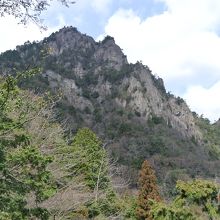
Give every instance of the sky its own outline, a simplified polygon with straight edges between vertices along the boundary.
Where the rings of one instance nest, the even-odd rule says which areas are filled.
[[[36,25],[31,23],[26,26],[18,25],[18,21],[12,17],[8,16],[0,18],[0,26],[1,30],[0,39],[0,52],[10,49],[14,49],[16,45],[20,45],[27,41],[40,40],[44,37],[49,36],[52,32],[56,31],[64,26],[74,26],[81,32],[91,36],[97,41],[101,40],[107,35],[113,36],[116,42],[127,56],[129,62],[134,63],[140,61],[151,69],[153,74],[163,78],[167,90],[175,95],[184,98],[192,111],[196,111],[198,114],[208,118],[213,122],[220,118],[220,79],[220,1],[218,0],[75,0],[76,3],[67,8],[61,5],[59,2],[53,1],[49,9],[42,14],[42,19],[44,19],[44,24],[48,27],[47,31],[42,31]]]

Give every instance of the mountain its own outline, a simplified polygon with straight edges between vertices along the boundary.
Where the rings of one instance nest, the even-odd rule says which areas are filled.
[[[153,75],[148,67],[139,62],[135,64],[128,63],[127,58],[111,36],[107,36],[102,42],[97,42],[92,38],[79,32],[75,27],[65,27],[40,42],[28,42],[12,51],[7,51],[0,55],[0,69],[3,75],[36,67],[41,67],[41,74],[35,76],[31,79],[23,81],[20,86],[27,89],[31,89],[38,93],[49,91],[57,95],[62,95],[56,106],[57,114],[57,120],[65,124],[66,134],[72,136],[80,127],[89,127],[101,137],[106,143],[106,147],[125,179],[129,179],[130,186],[135,187],[139,168],[144,159],[149,159],[155,169],[160,182],[168,186],[174,184],[177,179],[186,179],[197,176],[213,178],[220,175],[219,144],[218,139],[214,146],[207,130],[212,129],[210,123],[205,123],[204,119],[191,112],[184,100],[167,92],[162,79]]]

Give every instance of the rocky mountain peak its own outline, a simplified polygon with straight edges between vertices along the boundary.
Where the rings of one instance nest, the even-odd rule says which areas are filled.
[[[209,155],[203,145],[201,131],[197,125],[194,117],[184,100],[171,94],[167,93],[162,79],[153,75],[149,68],[140,62],[129,64],[122,50],[115,42],[113,37],[107,36],[102,42],[96,42],[93,38],[79,32],[75,27],[64,27],[47,38],[40,42],[27,43],[13,51],[8,51],[0,55],[0,71],[8,73],[14,69],[23,70],[33,66],[38,66],[42,67],[42,73],[29,80],[23,81],[21,86],[39,92],[50,91],[56,94],[59,90],[64,95],[57,105],[58,120],[64,120],[69,133],[74,133],[81,127],[89,127],[105,140],[111,143],[108,147],[120,164],[138,167],[143,159],[150,158],[154,161],[160,176],[174,166],[180,169],[190,170],[195,160],[199,158],[203,161],[208,160]],[[206,171],[211,173],[213,169]],[[160,168],[164,168],[163,173]],[[193,176],[198,171],[193,172]]]
[[[122,50],[115,42],[114,38],[109,36],[106,36],[104,40],[98,44],[98,47],[94,54],[94,56],[97,62],[104,62],[107,66],[109,68],[113,68],[119,70],[120,70],[123,65],[128,64],[127,59],[127,57],[123,54]]]
[[[112,47],[118,47],[120,46],[116,45],[115,40],[114,38],[108,35],[100,42],[102,46],[107,47],[105,48]]]
[[[44,39],[43,43],[48,45],[50,49],[51,53],[51,55],[57,55],[62,54],[65,50],[77,51],[81,50],[87,53],[94,49],[96,45],[96,43],[93,38],[79,32],[76,28],[72,27],[65,27],[54,33],[47,38]]]
[[[193,116],[183,99],[179,99],[167,93],[162,79],[153,75],[148,67],[139,62],[135,64],[128,64],[127,59],[122,50],[115,42],[114,38],[110,36],[106,36],[101,42],[97,42],[91,37],[81,33],[75,27],[64,27],[39,43],[34,45],[29,44],[20,51],[23,60],[28,64],[28,59],[33,58],[30,62],[33,62],[39,55],[37,51],[37,45],[42,45],[39,50],[45,50],[48,54],[44,61],[44,71],[43,76],[47,78],[49,87],[53,90],[57,89],[61,89],[69,104],[82,111],[85,109],[95,110],[98,104],[102,110],[103,106],[99,104],[101,103],[112,97],[111,101],[113,106],[122,108],[126,111],[134,112],[139,117],[146,121],[155,116],[165,119],[167,125],[177,130],[183,136],[200,138],[199,132],[195,125]],[[93,100],[93,96],[98,98]]]
[[[123,53],[121,48],[116,44],[114,38],[109,36],[105,37],[104,41],[97,42],[91,37],[81,33],[74,27],[64,27],[47,38],[42,42],[48,46],[50,55],[54,56],[58,56],[64,53],[68,53],[72,52],[76,56],[80,57],[81,63],[86,62],[88,63],[95,62],[99,64],[104,63],[110,68],[114,68],[118,70],[124,65],[128,63],[126,57]]]

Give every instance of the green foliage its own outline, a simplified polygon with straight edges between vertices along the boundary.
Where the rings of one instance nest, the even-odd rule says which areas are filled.
[[[199,117],[198,118],[195,114],[195,117],[197,124],[201,130],[203,134],[204,141],[208,148],[210,156],[214,159],[219,159],[220,157],[220,136],[220,132],[219,125],[217,124],[210,124],[210,122],[207,118],[203,118],[203,116]]]
[[[181,179],[182,180],[186,180],[190,179],[185,169],[173,169],[166,173],[166,175],[164,179],[164,187],[165,185],[164,190],[165,192],[163,193],[167,194],[167,197],[176,195],[176,189],[173,187],[175,186],[177,181]]]
[[[102,116],[101,109],[99,108],[95,108],[93,113],[94,115],[95,122],[100,123],[102,120]]]
[[[11,51],[13,50],[9,50],[5,52],[3,56],[3,54],[0,55],[0,59],[3,64],[3,62],[5,63],[9,63],[7,64],[11,63],[21,61],[21,58],[19,52],[15,50]]]
[[[120,203],[120,199],[116,196],[115,192],[110,188],[108,188],[105,193],[105,195],[96,201],[93,201],[87,205],[88,211],[88,217],[93,219],[94,217],[99,216],[113,216],[120,212],[121,212],[122,206]]]
[[[74,165],[71,169],[75,172],[76,175],[82,175],[86,183],[91,189],[95,189],[98,185],[99,189],[103,189],[107,187],[109,183],[107,172],[108,172],[107,167],[107,162],[108,164],[106,152],[104,148],[102,148],[102,143],[98,137],[88,128],[79,129],[73,140],[72,146],[68,149],[71,154]]]
[[[47,210],[38,207],[38,203],[42,201],[48,197],[48,191],[51,187],[50,180],[50,174],[47,170],[47,165],[51,162],[51,158],[43,155],[42,154],[37,146],[30,145],[31,139],[30,133],[27,131],[26,126],[28,119],[28,114],[36,108],[45,104],[41,103],[30,103],[25,99],[23,99],[23,93],[16,85],[20,77],[34,74],[36,69],[25,74],[19,74],[15,77],[10,76],[0,79],[0,214],[2,218],[15,220],[22,219],[27,219],[28,217],[35,216],[44,219],[48,219],[48,215]],[[27,207],[27,203],[26,199],[29,194],[33,194],[34,201],[36,205],[32,207]]]
[[[105,80],[106,80],[110,82],[110,83],[114,83],[118,81],[123,78],[123,75],[118,71],[113,69],[111,70],[105,70],[105,76],[104,74]]]
[[[150,119],[149,117],[148,124],[151,126],[156,125],[164,123],[164,119],[161,117],[159,117],[155,115],[153,115]]]
[[[180,105],[185,102],[184,101],[181,97],[178,96],[176,99],[176,104]]]
[[[171,219],[176,220],[182,219],[187,220],[193,220],[200,219],[201,216],[197,210],[201,209],[203,213],[208,215],[210,219],[219,219],[220,217],[216,201],[217,193],[218,195],[219,186],[212,182],[206,180],[196,179],[195,180],[186,182],[182,181],[178,181],[176,186],[177,194],[176,198],[174,199],[172,203],[168,204],[152,201],[152,205],[151,212],[154,220],[167,220]]]
[[[217,196],[219,190],[219,186],[216,184],[212,182],[204,180],[197,179],[189,182],[178,181],[176,187],[179,195],[178,199],[185,199],[186,203],[193,204],[195,204],[199,206],[202,206],[203,210],[203,211],[207,212],[211,219],[212,218],[220,218],[216,202]]]
[[[119,127],[119,134],[128,134],[132,132],[132,125],[128,123],[121,123]]]
[[[151,77],[155,86],[159,89],[158,90],[162,92],[162,94],[166,94],[166,90],[164,84],[163,79],[155,76],[152,74],[151,73]]]
[[[88,126],[99,132],[103,136],[107,139],[111,139],[113,143],[110,148],[119,164],[125,165],[128,170],[125,176],[131,176],[131,187],[136,187],[137,171],[145,158],[151,158],[157,171],[157,175],[161,185],[166,185],[165,190],[174,193],[173,187],[178,178],[185,179],[184,175],[190,176],[201,175],[213,176],[219,171],[219,148],[220,144],[219,140],[220,130],[217,125],[210,125],[209,121],[205,119],[198,122],[203,128],[205,140],[205,144],[209,145],[209,152],[212,160],[209,161],[210,158],[198,141],[188,139],[180,135],[179,131],[171,127],[169,121],[165,122],[161,117],[153,116],[148,122],[143,118],[147,117],[147,112],[140,113],[132,110],[130,103],[134,98],[129,93],[129,82],[124,81],[125,77],[129,80],[132,74],[142,85],[142,92],[146,93],[146,83],[140,77],[139,72],[142,70],[133,65],[124,65],[121,70],[110,69],[108,61],[99,63],[94,60],[92,55],[95,49],[92,45],[91,53],[85,48],[81,48],[80,45],[75,45],[78,49],[65,48],[59,55],[55,55],[57,51],[52,51],[44,59],[40,58],[41,50],[48,51],[50,43],[57,44],[57,50],[61,49],[61,45],[57,34],[53,34],[50,38],[45,39],[42,44],[29,44],[19,47],[17,51],[10,51],[0,56],[0,67],[4,73],[12,67],[23,68],[23,66],[42,64],[43,71],[52,70],[63,78],[73,79],[82,93],[77,95],[82,95],[91,101],[92,106],[81,111],[77,105],[73,107],[67,100],[63,99],[57,105],[59,108],[59,120],[66,119],[66,136],[70,136],[81,127]],[[100,162],[93,160],[88,153],[82,153],[79,147],[73,150],[73,146],[69,146],[56,159],[56,168],[61,165],[62,169],[66,169],[63,174],[61,171],[55,172],[58,177],[57,184],[60,188],[74,182],[79,175],[83,183],[89,188],[89,192],[94,191],[94,187],[97,177],[91,175],[92,171],[97,172],[97,168],[91,168],[96,165],[100,167]],[[22,125],[25,121],[25,117],[18,123],[11,117],[5,119],[4,123],[0,123],[3,129],[11,130],[11,128],[5,128],[9,125],[15,127],[13,136],[4,140],[4,145],[11,146],[12,152],[8,152],[7,156],[7,160],[14,155],[15,149],[23,155],[22,149],[30,146],[29,150],[35,151],[40,145],[44,150],[47,145],[42,141],[35,141],[38,139],[38,132],[41,128],[37,130],[34,124],[31,130],[35,130],[32,134],[23,130]],[[34,78],[20,82],[23,87],[33,89],[39,91],[39,88],[48,89],[50,77],[43,78],[40,74]],[[111,91],[102,94],[94,91],[98,91],[97,83],[106,83],[105,79]],[[161,92],[165,92],[162,81],[153,76],[154,83]],[[45,187],[43,191],[46,196],[39,194],[43,199],[53,194],[54,189],[48,189]],[[55,136],[52,129],[43,136],[44,141],[48,137],[57,138],[56,132]],[[119,106],[114,98],[127,101],[126,108]],[[79,63],[80,63],[84,73],[79,76],[75,70]],[[53,155],[54,144],[51,144],[51,149],[46,149],[49,154]],[[101,201],[93,205],[100,210]],[[87,164],[85,168],[81,167],[80,162]],[[182,100],[177,98],[177,104],[181,104]],[[3,151],[0,158],[4,159],[5,155]],[[103,193],[107,189],[100,186]],[[122,86],[118,86],[123,79],[124,83]],[[19,105],[24,107],[23,102],[23,98]],[[175,99],[174,95],[167,95],[171,98]],[[140,88],[135,87],[133,92]],[[26,115],[25,108],[22,114]],[[47,176],[47,173],[43,173],[42,176]],[[163,93],[163,99],[166,99]],[[12,114],[17,111],[11,111]],[[51,177],[48,173],[48,179]],[[23,195],[20,200],[23,201]],[[42,162],[40,166],[44,166]],[[202,161],[197,158],[202,158]],[[207,210],[209,206],[207,203]]]
[[[167,151],[167,148],[164,143],[162,137],[158,136],[160,137],[156,136],[152,136],[150,139],[150,143],[151,147],[149,150],[150,155],[154,155],[154,154],[158,153],[162,155],[165,155]]]
[[[78,217],[82,215],[86,218],[101,219],[101,215],[105,219],[109,216],[113,216],[121,210],[121,206],[119,202],[118,203],[119,199],[112,188],[109,175],[109,164],[107,154],[100,139],[96,135],[94,132],[87,128],[83,128],[78,130],[72,141],[71,146],[62,149],[62,161],[67,168],[67,172],[69,173],[69,177],[72,177],[74,181],[77,179],[87,186],[86,190],[91,193],[93,193],[91,197],[83,204],[83,206],[78,208],[72,215]]]
[[[189,208],[187,208],[180,204],[179,205],[175,203],[167,204],[169,205],[165,204],[166,203],[152,201],[152,205],[151,212],[152,215],[154,220],[182,220],[196,220],[196,217],[190,212]]]
[[[119,83],[124,77],[128,77],[130,74],[133,68],[131,65],[125,65],[120,69],[122,70],[108,69],[104,69],[103,73],[104,79],[105,80],[109,81],[111,83],[116,84],[114,83]]]
[[[125,196],[122,201],[123,201],[123,215],[125,219],[136,220],[137,218],[136,212],[137,206],[137,201],[136,197],[132,196]]]
[[[12,168],[17,166],[17,164],[22,164],[22,167],[19,169],[18,167],[16,172],[19,172],[19,181],[23,183],[26,188],[26,190],[33,191],[35,195],[35,199],[37,203],[39,203],[44,200],[48,198],[47,191],[50,190],[50,172],[47,171],[46,168],[49,163],[52,162],[52,158],[48,157],[45,156],[41,154],[38,148],[30,146],[25,146],[25,148],[20,148],[9,154],[7,162],[7,166]]]
[[[114,41],[114,38],[108,35],[107,35],[102,42],[104,45],[107,41],[112,40]]]
[[[189,182],[178,181],[176,187],[181,197],[181,198],[185,198],[185,197],[191,201],[196,203],[199,204],[207,202],[209,199],[213,200],[215,199],[218,192],[218,190],[217,185],[212,182],[209,181],[196,179],[195,181]]]

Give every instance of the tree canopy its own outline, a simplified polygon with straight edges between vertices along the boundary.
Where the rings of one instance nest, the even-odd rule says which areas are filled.
[[[29,120],[37,114],[39,109],[43,106],[43,100],[28,100],[28,96],[16,86],[18,76],[16,77],[8,76],[5,78],[0,78],[0,219],[25,219],[29,217],[36,216],[46,220],[48,216],[47,210],[39,207],[38,204],[49,196],[47,195],[51,189],[50,180],[50,173],[47,169],[47,165],[51,162],[51,158],[49,156],[43,155],[39,149],[39,146],[35,146],[31,140],[31,136],[26,127]],[[31,195],[34,206],[27,206],[27,198]],[[30,75],[36,71],[29,71]]]
[[[219,219],[220,216],[217,201],[217,196],[219,188],[219,185],[213,182],[205,180],[199,179],[194,179],[196,180],[186,182],[182,181],[177,181],[176,188],[177,195],[175,199],[170,203],[156,202],[154,201],[152,206],[151,213],[154,220],[171,219],[176,220],[183,219],[187,220],[206,219]]]

